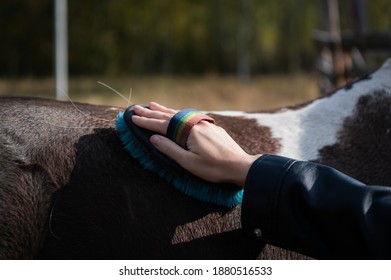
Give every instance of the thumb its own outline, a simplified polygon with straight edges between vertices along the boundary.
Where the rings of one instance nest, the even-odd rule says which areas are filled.
[[[152,135],[150,139],[151,143],[161,152],[176,161],[180,164],[186,155],[187,151],[185,150],[174,142],[166,137],[159,135]]]

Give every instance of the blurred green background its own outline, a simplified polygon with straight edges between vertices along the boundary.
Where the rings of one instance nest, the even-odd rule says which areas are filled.
[[[95,82],[100,80],[127,95],[132,87],[132,102],[144,103],[151,99],[176,107],[189,106],[210,109],[241,109],[252,110],[282,106],[307,100],[319,94],[315,67],[319,52],[314,43],[313,36],[315,29],[322,29],[320,1],[310,0],[114,0],[68,0],[69,73],[70,77],[69,95],[75,100],[93,103],[127,106],[122,99]],[[54,66],[54,0],[1,0],[0,7],[1,39],[0,44],[0,95],[28,95],[54,97],[55,85],[53,80]],[[367,4],[367,24],[373,30],[391,30],[391,0],[369,0]],[[348,15],[349,5],[347,1],[339,1],[342,32],[348,27],[351,20]]]

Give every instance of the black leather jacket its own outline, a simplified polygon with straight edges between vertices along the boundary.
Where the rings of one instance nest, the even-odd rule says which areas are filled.
[[[250,235],[261,238],[267,243],[305,254],[311,257],[322,259],[391,259],[391,188],[382,186],[368,186],[356,180],[329,167],[315,163],[299,161],[283,157],[271,155],[265,155],[257,159],[251,167],[245,184],[242,208],[242,222],[243,230]]]

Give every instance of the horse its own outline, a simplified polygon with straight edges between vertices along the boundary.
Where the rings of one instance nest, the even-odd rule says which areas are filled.
[[[285,259],[308,259],[306,255],[265,244],[262,238],[251,238],[241,233],[241,206],[227,208],[196,200],[177,191],[157,175],[144,169],[125,151],[115,128],[116,115],[125,108],[56,101],[45,99],[23,97],[0,97],[0,258],[5,259]],[[391,163],[391,114],[389,109],[391,104],[391,60],[387,60],[380,69],[330,94],[303,104],[262,112],[218,111],[207,112],[250,154],[277,154],[301,160],[307,160],[329,165],[368,184],[391,185],[390,167]]]

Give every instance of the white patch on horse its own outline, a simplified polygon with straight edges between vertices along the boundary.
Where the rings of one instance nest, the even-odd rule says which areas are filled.
[[[388,81],[391,77],[391,59],[388,59],[381,68],[370,76],[371,78],[367,80],[361,80],[352,85],[352,89],[342,88],[332,95],[328,97],[316,100],[299,109],[285,109],[272,113],[248,113],[237,111],[221,111],[212,113],[228,116],[255,119],[259,125],[266,126],[271,129],[273,137],[280,140],[281,148],[279,152],[280,155],[302,160],[309,160],[318,158],[320,149],[326,146],[335,144],[339,133],[342,128],[345,119],[353,114],[357,104],[358,99],[362,96],[375,92],[376,90],[383,89],[391,92],[391,87]]]

